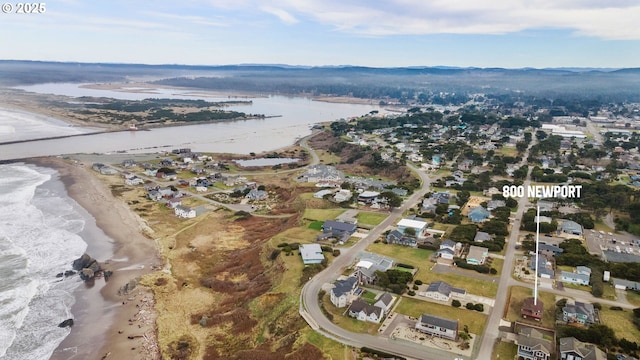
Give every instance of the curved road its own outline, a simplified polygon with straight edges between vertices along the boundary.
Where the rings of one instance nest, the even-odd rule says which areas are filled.
[[[344,268],[352,264],[356,255],[379,237],[388,227],[393,225],[404,213],[428,192],[431,179],[426,174],[412,165],[408,164],[411,169],[418,174],[422,182],[422,188],[405,201],[401,207],[393,209],[388,217],[365,237],[349,249],[343,250],[340,256],[335,259],[327,268],[318,274],[305,284],[301,292],[301,314],[314,330],[318,331],[324,335],[345,344],[358,347],[364,346],[407,357],[418,359],[450,360],[456,356],[449,352],[441,351],[410,343],[392,340],[386,337],[351,332],[341,328],[330,321],[321,311],[318,300],[318,295],[324,283],[330,283],[337,279],[338,275],[342,273]]]

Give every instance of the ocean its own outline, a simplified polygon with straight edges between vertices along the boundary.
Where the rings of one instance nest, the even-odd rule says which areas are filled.
[[[57,278],[56,274],[71,269],[71,262],[85,252],[87,244],[81,236],[87,220],[78,210],[78,205],[68,197],[55,170],[21,163],[0,165],[0,359],[23,360],[49,359],[54,350],[70,332],[70,328],[61,328],[57,325],[67,319],[74,317],[70,310],[75,301],[73,291],[83,283],[78,277]]]

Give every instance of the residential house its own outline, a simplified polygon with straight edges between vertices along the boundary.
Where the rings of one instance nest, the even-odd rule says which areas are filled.
[[[177,205],[174,209],[174,211],[175,215],[181,218],[195,218],[196,216],[196,211],[192,208],[180,205]]]
[[[447,239],[441,243],[438,251],[436,252],[436,256],[447,260],[453,260],[459,249],[456,245],[458,245],[456,243],[449,239]]]
[[[257,201],[267,199],[268,195],[267,191],[254,189],[251,189],[244,197],[250,200]]]
[[[474,238],[474,242],[479,242],[481,243],[485,241],[491,241],[492,239],[491,235],[485,232],[478,231],[475,236]]]
[[[334,193],[334,191],[326,189],[323,189],[313,194],[313,197],[316,198],[321,199],[325,197],[323,196],[329,195]]]
[[[366,204],[373,204],[376,200],[380,193],[375,191],[364,191],[358,195],[358,202]]]
[[[418,238],[421,238],[425,236],[426,229],[428,228],[428,223],[423,221],[410,219],[401,219],[397,225],[397,230],[404,234],[411,236],[410,232],[413,232],[413,235]],[[411,229],[408,234],[406,230]]]
[[[357,319],[361,321],[367,321],[376,323],[380,323],[384,315],[383,309],[374,305],[370,305],[361,299],[356,299],[350,304],[348,311],[348,315]]]
[[[582,342],[573,337],[567,337],[559,339],[559,344],[560,360],[607,360],[607,355],[594,344]]]
[[[636,282],[617,278],[611,278],[612,281],[614,285],[614,288],[618,290],[629,290],[640,291],[640,282]]]
[[[151,200],[156,201],[158,201],[163,198],[159,191],[155,190],[151,190],[147,193],[147,197]]]
[[[448,319],[426,314],[423,314],[416,323],[415,328],[416,329],[427,334],[451,340],[457,340],[458,332],[458,321]]]
[[[599,317],[593,305],[592,304],[575,301],[575,305],[568,304],[562,309],[563,313],[563,321],[570,323],[587,326],[594,323],[599,322]]]
[[[437,281],[429,284],[426,291],[424,293],[420,293],[420,295],[436,300],[441,301],[449,301],[452,296],[458,297],[462,297],[466,295],[466,290],[460,288],[456,288],[443,281]]]
[[[407,236],[403,234],[398,230],[393,230],[386,236],[386,240],[388,244],[396,244],[400,245],[413,247],[417,247],[418,243],[417,239],[415,237]]]
[[[385,314],[390,310],[392,303],[393,305],[394,298],[390,293],[386,292],[384,292],[381,296],[380,295],[374,304],[374,306],[381,308],[381,310],[382,308]]]
[[[535,300],[532,296],[524,299],[521,309],[521,316],[526,319],[532,319],[536,321],[541,321],[543,316],[544,306],[543,301],[539,299]]]
[[[488,211],[492,211],[496,209],[497,208],[506,206],[506,202],[502,200],[490,200],[487,204],[487,209]]]
[[[99,172],[101,168],[105,166],[104,164],[100,163],[93,163],[92,165],[92,169],[95,171]]]
[[[477,206],[468,213],[468,217],[471,221],[475,223],[482,222],[489,218],[490,214],[488,210],[481,206]]]
[[[107,166],[102,166],[99,170],[99,172],[103,175],[114,175],[118,173],[119,172],[115,169],[111,167]]]
[[[324,260],[324,256],[322,252],[321,246],[318,244],[303,244],[299,246],[299,251],[303,261],[303,264],[307,265],[310,264],[319,264]]]
[[[167,199],[166,206],[169,208],[175,209],[178,206],[182,205],[181,200],[181,198],[175,198],[175,197],[168,200]]]
[[[330,220],[326,220],[323,224],[321,229],[323,233],[318,236],[316,240],[324,240],[334,238],[340,241],[346,242],[349,238],[357,229],[357,225],[350,223],[343,222]]]
[[[349,201],[352,197],[352,193],[350,190],[346,189],[342,189],[335,193],[335,194],[333,198],[334,201],[338,203]]]
[[[488,257],[488,248],[471,245],[468,252],[466,260],[467,264],[478,265],[483,265]]]
[[[551,341],[544,338],[541,332],[533,328],[524,328],[517,336],[518,351],[517,352],[518,359],[529,360],[550,360],[553,349],[553,345]]]
[[[126,168],[133,167],[137,165],[135,161],[131,159],[125,159],[121,164],[122,166]]]
[[[364,252],[360,255],[360,259],[356,266],[354,274],[359,280],[360,284],[370,284],[376,281],[375,272],[378,271],[385,272],[393,267],[394,263],[392,259],[373,253]]]
[[[541,255],[537,257],[537,265],[538,277],[542,278],[551,279],[555,277],[555,274],[553,264],[545,255]],[[536,257],[534,256],[531,260],[530,265],[530,269],[534,271],[536,270]]]
[[[300,176],[296,179],[301,182],[310,182],[314,183],[323,182],[332,182],[341,183],[344,179],[344,174],[332,166],[319,164],[321,165],[317,165],[309,166],[305,172]]]
[[[403,197],[407,196],[408,192],[406,189],[400,188],[392,188],[391,191],[392,192],[396,195],[402,197]]]
[[[564,252],[564,249],[554,245],[543,243],[539,243],[538,246],[538,250],[541,255],[548,257],[554,257]]]
[[[158,170],[156,169],[149,168],[145,170],[144,173],[147,176],[156,177]]]
[[[142,184],[144,181],[136,176],[135,176],[125,179],[125,184],[128,185],[132,186]]]
[[[344,280],[339,280],[335,282],[333,287],[330,292],[330,298],[333,305],[339,308],[347,306],[350,302],[352,296],[357,288],[357,279],[352,276]]]
[[[575,272],[561,271],[561,281],[576,284],[588,286],[590,281],[590,270],[588,273],[584,271],[580,273]]]

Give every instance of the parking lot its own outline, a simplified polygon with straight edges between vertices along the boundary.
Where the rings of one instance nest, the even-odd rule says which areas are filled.
[[[624,259],[633,259],[637,257],[639,258],[635,261],[640,261],[640,237],[625,233],[615,233],[585,229],[585,236],[589,252],[593,254],[602,255],[606,251],[606,257],[608,261],[629,261]],[[625,254],[618,256],[614,254]]]

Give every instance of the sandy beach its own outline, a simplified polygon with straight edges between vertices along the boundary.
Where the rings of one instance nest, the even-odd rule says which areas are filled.
[[[94,218],[98,227],[105,233],[101,236],[95,234],[84,239],[88,244],[87,253],[102,263],[104,269],[113,271],[113,274],[106,283],[104,278],[97,278],[93,286],[81,286],[75,291],[76,302],[73,307],[74,323],[70,334],[52,355],[52,359],[160,359],[156,337],[155,316],[152,293],[138,285],[127,294],[118,294],[119,290],[134,279],[159,268],[161,264],[155,242],[143,234],[151,231],[138,216],[131,211],[127,205],[112,195],[110,189],[90,172],[91,170],[79,164],[58,158],[40,158],[29,161],[37,165],[54,168],[58,171],[69,195]]]

